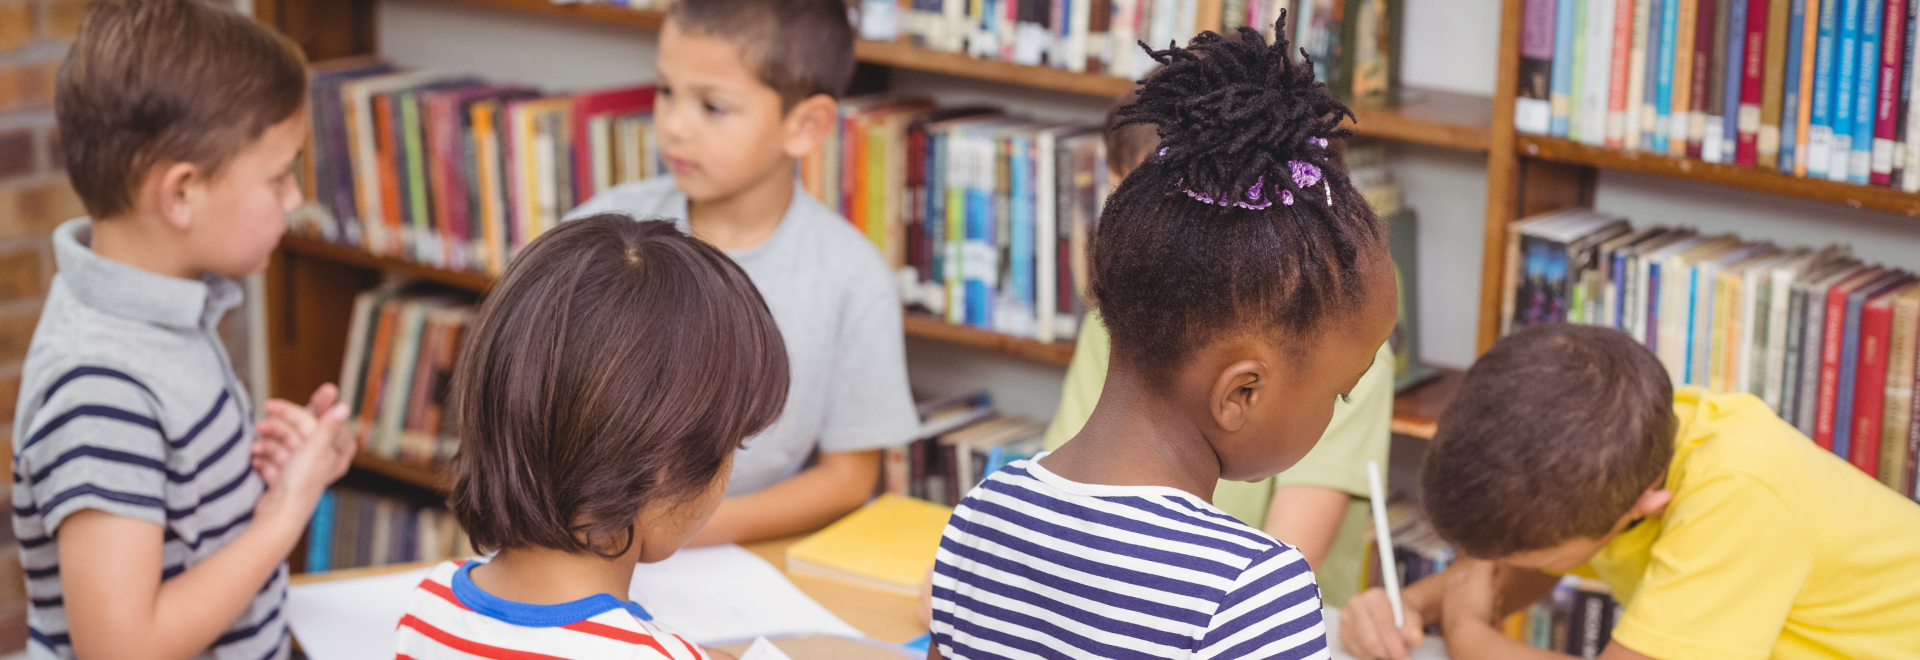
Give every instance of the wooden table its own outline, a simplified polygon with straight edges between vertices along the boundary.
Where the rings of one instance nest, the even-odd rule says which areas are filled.
[[[824,578],[787,573],[788,578],[804,593],[869,637],[888,643],[900,644],[926,633],[928,628],[919,621],[917,599]],[[432,566],[434,562],[427,562],[298,574],[291,577],[293,585],[396,573]],[[746,544],[742,546],[785,572],[787,548],[805,535]]]

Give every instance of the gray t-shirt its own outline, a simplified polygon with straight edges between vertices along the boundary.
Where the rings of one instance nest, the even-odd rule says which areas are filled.
[[[59,273],[53,278],[22,372],[14,431],[13,529],[18,537],[29,599],[29,656],[36,659],[75,657],[67,626],[59,562],[60,526],[68,515],[89,508],[163,527],[161,580],[170,580],[216,553],[246,528],[265,486],[251,468],[250,448],[255,438],[251,406],[215,330],[220,318],[243,299],[239,285],[218,275],[191,280],[162,276],[96,255],[89,247],[91,222],[83,218],[62,223],[52,234]],[[229,628],[195,659],[252,660],[287,657],[289,649],[283,609],[287,584],[286,565],[282,563]]]
[[[773,234],[756,248],[727,252],[751,278],[768,305],[784,339],[790,363],[791,386],[782,417],[736,453],[728,495],[750,494],[780,482],[800,471],[813,451],[850,452],[900,445],[911,440],[919,425],[908,388],[900,304],[892,275],[875,247],[849,224],[796,186],[790,206]],[[567,215],[569,219],[612,211],[639,218],[669,218],[687,232],[687,199],[669,176],[607,189]]]

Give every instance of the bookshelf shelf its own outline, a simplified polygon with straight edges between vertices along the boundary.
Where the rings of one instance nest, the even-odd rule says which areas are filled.
[[[976,347],[1008,355],[1064,366],[1070,362],[1074,351],[1073,343],[1046,343],[961,325],[952,324],[925,314],[909,313],[904,316],[904,329],[907,336],[934,340]]]
[[[1882,210],[1912,216],[1920,216],[1920,195],[1892,188],[1852,184],[1792,176],[1754,168],[1713,163],[1661,154],[1597,147],[1557,138],[1518,134],[1516,139],[1521,156],[1560,163],[1636,172],[1680,179],[1684,179],[1825,202],[1856,208]]]
[[[1403,91],[1404,103],[1392,108],[1353,108],[1358,121],[1354,127],[1359,135],[1484,153],[1490,148],[1493,114],[1491,97],[1409,87]],[[1127,78],[1102,74],[1078,73],[1048,67],[1023,65],[914,46],[905,42],[857,41],[856,58],[865,63],[1112,99],[1132,90],[1136,82]],[[555,4],[549,0],[442,0],[452,2],[646,30],[657,30],[665,20],[662,12],[593,4]]]
[[[439,468],[400,462],[363,452],[355,454],[351,464],[354,468],[381,475],[405,483],[440,493],[449,492],[452,480]]]
[[[1394,402],[1391,430],[1395,434],[1430,440],[1434,435],[1440,415],[1453,397],[1464,378],[1464,371],[1447,369],[1434,379],[1397,395]]]
[[[365,269],[385,271],[417,279],[429,281],[479,293],[487,290],[493,284],[493,278],[484,274],[444,269],[408,260],[377,255],[355,248],[288,233],[282,238],[280,246],[284,250]]]

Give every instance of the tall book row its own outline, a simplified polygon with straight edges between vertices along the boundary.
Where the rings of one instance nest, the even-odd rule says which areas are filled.
[[[1820,445],[1908,497],[1917,497],[1915,471],[1920,449],[1920,397],[1913,396],[1920,350],[1920,280],[1908,271],[1861,262],[1844,246],[1794,247],[1670,227],[1634,228],[1626,219],[1587,209],[1575,209],[1522,219],[1510,229],[1503,301],[1503,332],[1534,323],[1571,322],[1615,327],[1643,342],[1660,358],[1676,385],[1700,385],[1716,391],[1753,393]]]
[[[470,297],[420,287],[395,284],[363,292],[355,298],[348,331],[348,344],[339,381],[341,400],[351,407],[348,425],[360,443],[359,451],[392,461],[429,467],[443,465],[459,446],[444,411],[454,362],[465,330],[474,315]]]
[[[1915,74],[1916,4],[1913,0],[1525,0],[1515,128],[1523,132],[1567,138],[1583,143],[1766,169],[1799,176],[1920,191],[1919,131],[1909,129],[1916,107],[1910,102]]]
[[[313,128],[304,169],[309,200],[295,221],[307,233],[385,256],[404,258],[444,268],[498,274],[518,247],[557,223],[564,213],[606,187],[662,174],[650,116],[653,88],[635,87],[568,94],[544,94],[527,87],[487,83],[476,78],[397,69],[386,63],[356,59],[320,65],[311,78],[309,99]]]
[[[947,506],[956,505],[966,493],[999,468],[1018,460],[1029,458],[1039,453],[1046,423],[999,413],[993,406],[989,392],[982,391],[963,395],[925,400],[916,403],[923,424],[916,438],[909,444],[884,450],[882,478],[879,492],[903,495]]]
[[[1047,342],[1074,337],[1082,307],[1075,283],[1085,283],[1085,247],[1106,193],[1108,173],[1104,145],[1098,127],[1045,123],[1014,117],[986,107],[938,108],[929,100],[864,97],[842,102],[839,120],[825,146],[801,161],[800,178],[807,190],[866,234],[900,274],[902,297],[909,306],[954,322]]]
[[[417,562],[438,561],[477,554],[452,515],[442,508],[417,505],[401,498],[383,496],[353,489],[333,488],[322,495],[309,526],[304,557],[306,572]]]
[[[1611,639],[1611,630],[1624,612],[1624,608],[1615,600],[1606,586],[1597,580],[1570,575],[1560,581],[1547,599],[1515,612],[1502,620],[1502,629],[1509,637],[1526,643],[1535,648],[1564,653],[1581,658],[1597,658]]]

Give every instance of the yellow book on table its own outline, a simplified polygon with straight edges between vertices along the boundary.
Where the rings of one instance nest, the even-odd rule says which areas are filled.
[[[788,571],[834,579],[908,596],[916,596],[933,565],[939,541],[952,510],[947,507],[895,494],[885,494],[848,516],[790,547],[787,553]]]

